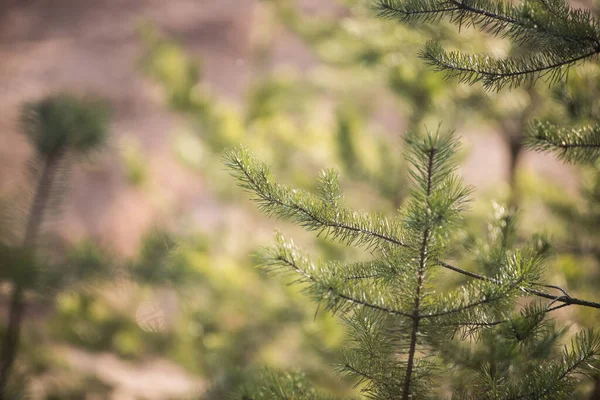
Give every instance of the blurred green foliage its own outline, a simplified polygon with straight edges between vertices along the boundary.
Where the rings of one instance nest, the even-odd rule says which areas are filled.
[[[45,98],[40,101],[25,104],[22,110],[21,129],[33,145],[40,156],[46,156],[67,150],[74,152],[86,152],[105,143],[109,114],[107,106],[103,101],[96,99],[82,99],[66,94],[59,94]]]

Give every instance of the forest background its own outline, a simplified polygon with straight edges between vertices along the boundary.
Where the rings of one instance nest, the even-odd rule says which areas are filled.
[[[586,208],[582,190],[589,186],[590,170],[565,165],[550,155],[528,153],[518,145],[524,126],[533,116],[580,122],[598,117],[599,69],[593,62],[574,69],[567,84],[491,92],[450,81],[428,70],[416,56],[424,33],[445,38],[460,48],[506,54],[512,51],[507,43],[468,30],[460,35],[445,23],[416,30],[374,17],[365,0],[299,1],[286,0],[118,1],[4,1],[0,7],[0,107],[1,111],[0,182],[4,218],[8,221],[26,183],[24,171],[32,150],[19,131],[18,117],[22,103],[61,91],[107,98],[112,114],[107,148],[74,168],[61,212],[53,211],[44,228],[49,240],[67,253],[107,265],[112,274],[101,282],[75,287],[50,301],[29,303],[18,367],[28,392],[35,398],[86,399],[98,398],[131,399],[223,398],[249,375],[265,366],[302,369],[322,387],[338,394],[353,393],[352,384],[335,379],[328,366],[345,339],[337,320],[321,312],[295,288],[259,274],[249,256],[272,239],[274,227],[289,232],[326,258],[352,257],[337,246],[260,215],[224,171],[221,158],[224,150],[242,143],[272,165],[278,177],[293,186],[311,188],[320,168],[338,167],[351,206],[392,213],[406,195],[401,136],[405,131],[442,128],[456,130],[464,145],[460,174],[477,188],[468,223],[486,233],[486,217],[502,211],[504,203],[520,206],[522,236],[546,230],[562,250],[552,260],[550,282],[566,286],[581,297],[593,297],[599,279],[597,242],[581,229],[573,230],[574,216],[564,218],[566,211]],[[554,316],[572,326],[593,327],[599,316],[586,309],[563,309]],[[6,314],[6,291],[0,292],[1,315]]]

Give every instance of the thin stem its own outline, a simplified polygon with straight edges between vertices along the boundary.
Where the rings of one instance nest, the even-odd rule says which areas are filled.
[[[17,281],[14,284],[13,291],[10,302],[7,329],[2,346],[0,365],[0,400],[5,400],[8,379],[14,365],[18,349],[22,322],[25,310],[24,297],[24,287],[23,282]],[[50,197],[54,178],[63,153],[59,153],[46,156],[44,161],[42,173],[37,186],[28,218],[22,246],[24,250],[34,251],[35,246],[43,220],[45,210]]]
[[[421,289],[422,291],[425,270],[428,254],[428,248],[430,233],[429,222],[423,233],[423,240],[421,245],[419,261],[419,267],[417,273],[417,285],[416,289],[413,313],[413,324],[411,334],[411,339],[407,364],[407,369],[405,377],[403,392],[403,400],[410,400],[410,387],[413,369],[417,343],[417,337],[419,329],[420,315]],[[431,194],[431,179],[433,171],[433,162],[435,154],[435,148],[429,150],[429,160],[427,174],[427,183],[426,194],[427,206],[429,209],[429,198]]]

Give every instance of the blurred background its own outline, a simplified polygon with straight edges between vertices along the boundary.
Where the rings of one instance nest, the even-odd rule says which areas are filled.
[[[352,383],[337,378],[330,367],[344,341],[344,330],[337,319],[323,313],[295,287],[260,273],[250,256],[271,241],[276,227],[327,259],[350,259],[362,255],[262,215],[226,172],[221,159],[225,150],[243,144],[271,166],[281,182],[312,190],[320,169],[333,167],[340,170],[348,204],[359,209],[393,214],[408,193],[401,138],[406,130],[456,130],[463,141],[460,175],[477,187],[468,220],[471,234],[460,239],[466,247],[488,236],[486,220],[506,204],[520,208],[520,237],[548,231],[558,251],[552,259],[547,281],[565,286],[582,298],[597,295],[600,252],[594,230],[600,220],[598,168],[565,166],[550,155],[528,153],[519,145],[523,130],[534,116],[563,124],[581,124],[599,117],[600,74],[594,62],[572,69],[568,82],[550,88],[545,84],[498,93],[462,85],[429,71],[416,55],[427,36],[464,50],[489,52],[497,56],[524,51],[470,29],[459,34],[448,25],[408,27],[374,17],[368,0],[5,0],[0,3],[0,199],[3,228],[24,225],[34,179],[27,172],[35,153],[18,125],[22,104],[61,92],[104,99],[111,111],[107,145],[69,167],[60,204],[46,209],[39,251],[79,268],[103,271],[95,278],[75,280],[54,293],[28,294],[20,351],[16,365],[17,387],[33,399],[227,399],[248,376],[267,366],[302,370],[323,389],[342,396],[353,393]],[[573,329],[598,323],[598,315],[587,310],[565,308],[554,315]],[[0,282],[0,327],[6,322],[10,283]],[[591,2],[576,5],[594,9]]]

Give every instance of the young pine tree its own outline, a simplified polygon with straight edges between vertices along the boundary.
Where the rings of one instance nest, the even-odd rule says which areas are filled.
[[[547,313],[570,304],[600,306],[567,296],[555,296],[539,290],[546,249],[535,242],[519,250],[495,246],[484,274],[469,272],[444,261],[457,246],[453,240],[468,201],[469,190],[455,174],[458,143],[453,135],[420,135],[409,133],[405,137],[406,159],[411,167],[409,173],[412,186],[408,198],[395,218],[356,212],[344,206],[337,174],[332,171],[323,172],[319,182],[319,195],[291,189],[277,183],[267,167],[243,149],[226,155],[227,164],[242,186],[251,193],[265,213],[293,221],[309,230],[370,251],[374,258],[365,262],[320,262],[305,254],[292,242],[278,234],[276,244],[261,256],[261,263],[269,273],[281,272],[293,275],[311,297],[326,309],[341,314],[348,327],[353,342],[342,356],[338,371],[356,379],[365,397],[376,399],[421,399],[441,397],[446,394],[442,388],[449,371],[461,367],[445,362],[444,353],[453,337],[478,339],[495,332],[510,336],[514,342],[534,343],[544,331]],[[456,398],[531,399],[566,398],[578,375],[592,371],[600,353],[600,336],[591,331],[578,334],[571,345],[548,360],[530,363],[528,375],[504,374],[501,382],[494,378],[493,365],[472,373],[476,390],[456,392]],[[327,399],[309,388],[300,376],[268,373],[263,380],[243,394],[243,399]],[[441,290],[448,272],[459,273],[471,279],[454,290]],[[516,302],[522,297],[531,295],[550,300],[549,304]]]
[[[577,374],[594,374],[600,347],[600,338],[592,331],[578,333],[561,353],[554,350],[562,331],[553,328],[546,315],[569,304],[599,308],[599,304],[574,298],[560,287],[539,284],[546,245],[515,250],[510,246],[513,221],[509,214],[499,216],[499,231],[484,252],[477,257],[483,274],[469,272],[442,261],[452,247],[450,237],[463,208],[467,193],[452,175],[452,160],[456,144],[451,138],[435,136],[420,138],[407,134],[408,160],[413,167],[410,173],[415,187],[397,219],[389,220],[381,216],[357,214],[342,206],[336,175],[330,172],[322,176],[320,197],[294,191],[277,184],[264,165],[258,163],[244,150],[228,155],[228,163],[244,187],[252,192],[265,212],[293,220],[311,230],[322,232],[352,245],[361,245],[372,250],[376,257],[372,262],[345,264],[316,262],[305,256],[293,244],[278,237],[277,245],[262,260],[268,270],[283,270],[297,274],[315,300],[342,314],[350,329],[355,344],[345,355],[340,370],[358,378],[363,393],[375,399],[424,398],[449,394],[434,387],[444,381],[441,366],[454,369],[450,375],[461,377],[462,387],[450,385],[454,398],[483,399],[572,399]],[[517,5],[486,1],[467,2],[461,1],[379,0],[377,5],[381,15],[405,22],[436,22],[445,17],[459,26],[474,25],[494,35],[504,36],[525,47],[527,52],[501,59],[445,51],[438,43],[428,42],[421,55],[436,69],[467,83],[482,82],[487,90],[518,86],[543,77],[553,82],[563,79],[568,68],[579,61],[596,56],[600,51],[600,26],[590,12],[573,9],[563,1],[530,0]],[[526,143],[537,150],[551,150],[567,161],[587,162],[598,160],[598,126],[566,130],[547,123],[535,122]],[[264,380],[241,398],[320,398],[299,376],[267,374]],[[444,268],[475,279],[456,290],[441,295],[435,282],[436,270]],[[484,342],[475,352],[448,340],[458,333]],[[549,301],[523,302],[517,315],[512,311],[519,308],[514,300],[522,295],[532,295]]]

